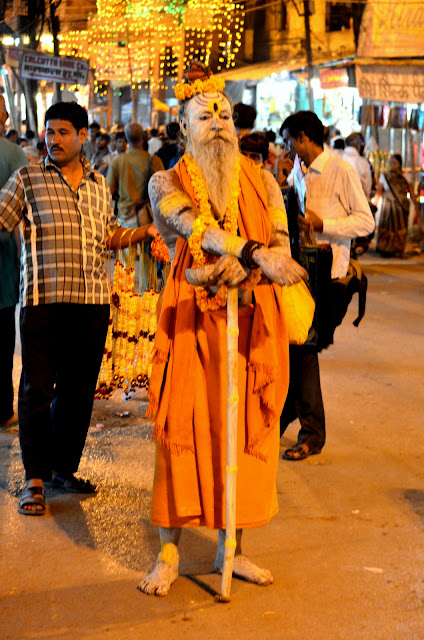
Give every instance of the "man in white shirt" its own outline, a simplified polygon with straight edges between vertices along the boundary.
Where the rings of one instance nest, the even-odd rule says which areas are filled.
[[[351,165],[336,157],[330,157],[323,147],[324,127],[316,115],[309,111],[300,111],[288,117],[281,126],[280,133],[292,159],[297,155],[307,168],[305,179],[306,195],[304,205],[304,216],[299,216],[298,222],[301,229],[307,231],[312,224],[319,242],[329,242],[332,248],[333,258],[331,275],[333,279],[345,276],[349,265],[351,238],[369,235],[374,230],[374,220],[357,173]],[[320,452],[325,442],[325,417],[321,391],[317,349],[308,346],[290,348],[290,362],[291,372],[289,393],[280,422],[280,432],[284,433],[289,423],[298,417],[301,425],[297,444],[285,451],[284,458],[290,460],[299,460]],[[288,407],[289,401],[294,406]]]
[[[151,129],[150,132],[150,138],[148,142],[148,151],[151,156],[155,155],[159,150],[162,146],[162,142],[160,138],[158,136],[158,130],[156,129]]]
[[[342,159],[352,165],[358,174],[359,176],[364,193],[368,201],[371,197],[372,181],[371,167],[366,159],[360,155],[362,145],[361,134],[353,132],[345,139],[345,148]]]
[[[289,153],[294,159],[297,154],[308,169],[305,176],[306,194],[306,215],[298,217],[301,228],[307,230],[311,222],[317,235],[317,240],[331,243],[333,254],[332,278],[339,278],[346,275],[349,261],[351,238],[369,235],[374,229],[374,220],[356,171],[347,163],[336,157],[330,157],[323,149],[322,135],[323,125],[314,113],[307,111],[299,111],[286,119],[281,128],[282,135]]]

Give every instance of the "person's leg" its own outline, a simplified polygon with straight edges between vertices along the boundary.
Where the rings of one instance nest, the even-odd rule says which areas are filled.
[[[325,427],[325,416],[320,381],[320,377],[318,355],[314,349],[309,349],[305,351],[302,364],[299,392],[296,402],[296,407],[301,426],[298,437],[298,442],[307,444],[310,449],[317,450],[321,450],[325,443],[326,434]]]
[[[291,345],[289,348],[289,357],[290,375],[288,392],[280,419],[280,437],[284,434],[287,428],[297,417],[296,400],[300,383],[301,368],[303,359],[303,352],[301,348],[297,346]]]
[[[273,577],[269,570],[257,566],[242,554],[241,544],[243,529],[236,529],[236,540],[237,544],[235,552],[233,571],[233,575],[237,577],[242,578],[247,581],[264,586],[269,585],[273,583]],[[218,543],[217,552],[214,564],[214,571],[221,573],[224,567],[225,549],[225,530],[219,530],[218,537]]]
[[[318,355],[314,348],[302,347],[298,349],[298,360],[297,364],[299,368],[295,402],[296,413],[301,425],[297,444],[284,452],[283,458],[287,460],[301,460],[312,454],[319,453],[324,445],[325,441],[325,417],[320,382]]]
[[[22,370],[18,397],[19,431],[20,443],[27,484],[20,499],[18,509],[22,515],[41,515],[45,512],[44,481],[51,478],[50,454],[51,438],[51,418],[50,407],[54,394],[54,384],[56,368],[55,331],[55,305],[45,305],[38,307],[26,307],[20,311],[20,322],[22,361]]]
[[[178,576],[179,557],[178,546],[181,534],[181,528],[166,528],[160,527],[159,531],[161,547],[161,551],[158,555],[153,571],[140,582],[137,588],[141,591],[149,595],[166,596],[172,584]]]
[[[50,407],[54,396],[54,386],[56,371],[56,349],[55,344],[56,304],[21,308],[20,317],[21,347],[22,353],[22,370],[18,397],[19,435],[23,461],[27,481],[35,479],[49,480],[51,475],[50,457],[51,437],[52,428]]]
[[[13,404],[13,379],[12,375],[13,367],[13,357],[15,346],[15,305],[4,309],[0,309],[0,391],[0,425],[7,425],[17,421],[17,417],[14,413]]]
[[[95,390],[106,338],[109,316],[109,305],[79,305],[63,304],[60,310],[60,338],[58,347],[59,357],[58,371],[56,381],[55,397],[52,404],[52,421],[53,425],[52,444],[52,465],[53,477],[57,474],[63,479],[69,479],[77,471],[84,446],[90,422]]]

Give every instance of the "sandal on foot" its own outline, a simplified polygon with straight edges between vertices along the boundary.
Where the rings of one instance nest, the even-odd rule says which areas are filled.
[[[282,457],[286,460],[295,461],[303,460],[304,459],[311,455],[315,455],[321,452],[321,448],[310,448],[307,443],[298,443],[292,447],[288,448],[284,453]]]
[[[43,487],[37,486],[30,487],[25,487],[18,505],[18,513],[25,515],[43,515],[46,509],[45,502],[45,492]]]
[[[60,488],[67,492],[72,493],[91,494],[96,492],[96,486],[89,481],[81,478],[77,478],[73,475],[63,477],[57,474],[48,485],[54,488]]]

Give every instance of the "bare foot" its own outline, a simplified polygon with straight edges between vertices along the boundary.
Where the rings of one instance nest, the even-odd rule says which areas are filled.
[[[166,596],[172,584],[178,576],[179,556],[177,548],[174,544],[168,542],[158,556],[154,570],[140,582],[137,588],[142,592],[149,595]]]
[[[259,567],[252,562],[244,555],[241,554],[234,557],[233,576],[241,578],[249,582],[263,586],[267,586],[273,583],[274,580],[272,575],[269,570]],[[214,569],[217,573],[222,573],[222,564],[218,563],[215,560]]]
[[[1,429],[6,432],[14,433],[18,431],[18,417],[17,413],[13,413],[11,417],[5,422],[1,424],[0,425]]]

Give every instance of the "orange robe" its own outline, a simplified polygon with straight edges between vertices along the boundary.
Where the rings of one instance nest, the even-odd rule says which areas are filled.
[[[164,293],[155,344],[154,366],[150,382],[148,415],[154,418],[154,438],[157,442],[151,523],[163,527],[179,527],[201,525],[221,529],[225,528],[226,411],[227,386],[226,355],[226,309],[203,313],[196,306],[193,288],[186,282],[185,271],[193,263],[187,243],[179,238],[171,271]],[[277,285],[262,283],[254,289],[254,304],[239,308],[239,363],[238,460],[236,510],[236,527],[247,528],[265,524],[278,510],[275,481],[279,455],[279,418],[288,389],[288,339]],[[268,244],[271,230],[266,193],[260,176],[252,163],[241,156],[239,210],[239,231],[241,236]],[[183,189],[195,200],[183,159],[176,167]]]

